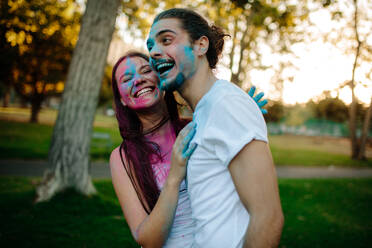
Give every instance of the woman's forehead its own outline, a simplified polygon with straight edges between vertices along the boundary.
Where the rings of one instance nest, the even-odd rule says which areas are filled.
[[[123,60],[120,64],[118,69],[121,71],[135,71],[144,66],[149,65],[149,62],[145,59],[141,57],[137,56],[132,56],[134,57],[128,57]]]
[[[128,57],[123,60],[119,65],[117,70],[115,74],[117,78],[126,73],[129,73],[134,74],[136,71],[145,66],[149,66],[149,62],[145,59],[141,57],[137,56],[131,56],[133,57]]]

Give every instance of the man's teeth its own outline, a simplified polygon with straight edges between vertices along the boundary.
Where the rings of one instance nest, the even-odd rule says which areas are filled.
[[[138,94],[136,94],[138,98],[139,96],[148,92],[151,92],[153,90],[149,88],[144,88],[146,89],[143,89],[138,92],[136,93]]]
[[[164,67],[168,66],[172,66],[174,64],[170,63],[164,63],[159,65],[158,64],[157,70],[158,70]]]

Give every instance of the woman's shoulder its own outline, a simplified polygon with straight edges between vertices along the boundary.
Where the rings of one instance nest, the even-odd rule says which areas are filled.
[[[117,146],[111,153],[110,158],[110,163],[109,163],[111,168],[114,167],[120,166],[121,167],[123,162],[122,159],[125,161],[126,161],[124,152],[120,152],[121,146]]]

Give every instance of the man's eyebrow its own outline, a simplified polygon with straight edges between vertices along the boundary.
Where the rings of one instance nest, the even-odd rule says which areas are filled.
[[[168,32],[170,32],[176,34],[176,32],[170,29],[165,29],[160,31],[155,35],[155,39],[156,38],[162,34]]]

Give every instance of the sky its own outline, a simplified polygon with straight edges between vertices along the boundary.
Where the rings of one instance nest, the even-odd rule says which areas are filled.
[[[293,61],[298,69],[289,69],[284,71],[293,77],[293,81],[285,81],[283,88],[283,101],[287,104],[304,103],[312,99],[316,100],[323,91],[329,90],[334,97],[338,94],[343,101],[348,104],[351,102],[351,90],[347,87],[337,91],[339,85],[351,79],[354,56],[344,54],[336,47],[320,39],[310,43],[298,43],[291,48],[298,57]],[[371,70],[371,65],[364,63],[357,72],[356,77],[356,81],[362,81],[367,87],[357,85],[355,92],[359,100],[366,104],[370,103],[372,95],[372,81],[364,76],[366,70]],[[273,71],[267,70],[265,71],[253,70],[250,75],[252,84],[257,86],[258,89],[264,91],[266,96],[270,97],[272,90],[270,83]],[[316,31],[320,35],[330,31],[337,25],[331,21],[331,16],[327,10],[322,10],[311,14],[310,18],[316,25]],[[125,16],[117,19],[117,25],[119,29],[119,35],[126,44],[133,44],[137,49],[141,49],[145,51],[145,41],[140,39],[134,39],[127,30]],[[269,64],[275,63],[282,59],[281,55],[274,55],[264,49],[262,51],[263,62]],[[229,80],[231,73],[228,69],[218,65],[216,72],[217,77]],[[369,0],[360,0],[361,4],[366,4]],[[372,46],[372,36],[367,43]],[[352,10],[346,10],[346,14],[352,14]],[[243,88],[251,86],[249,85],[243,85]],[[344,8],[349,8],[346,4]],[[368,26],[372,29],[372,25]]]

